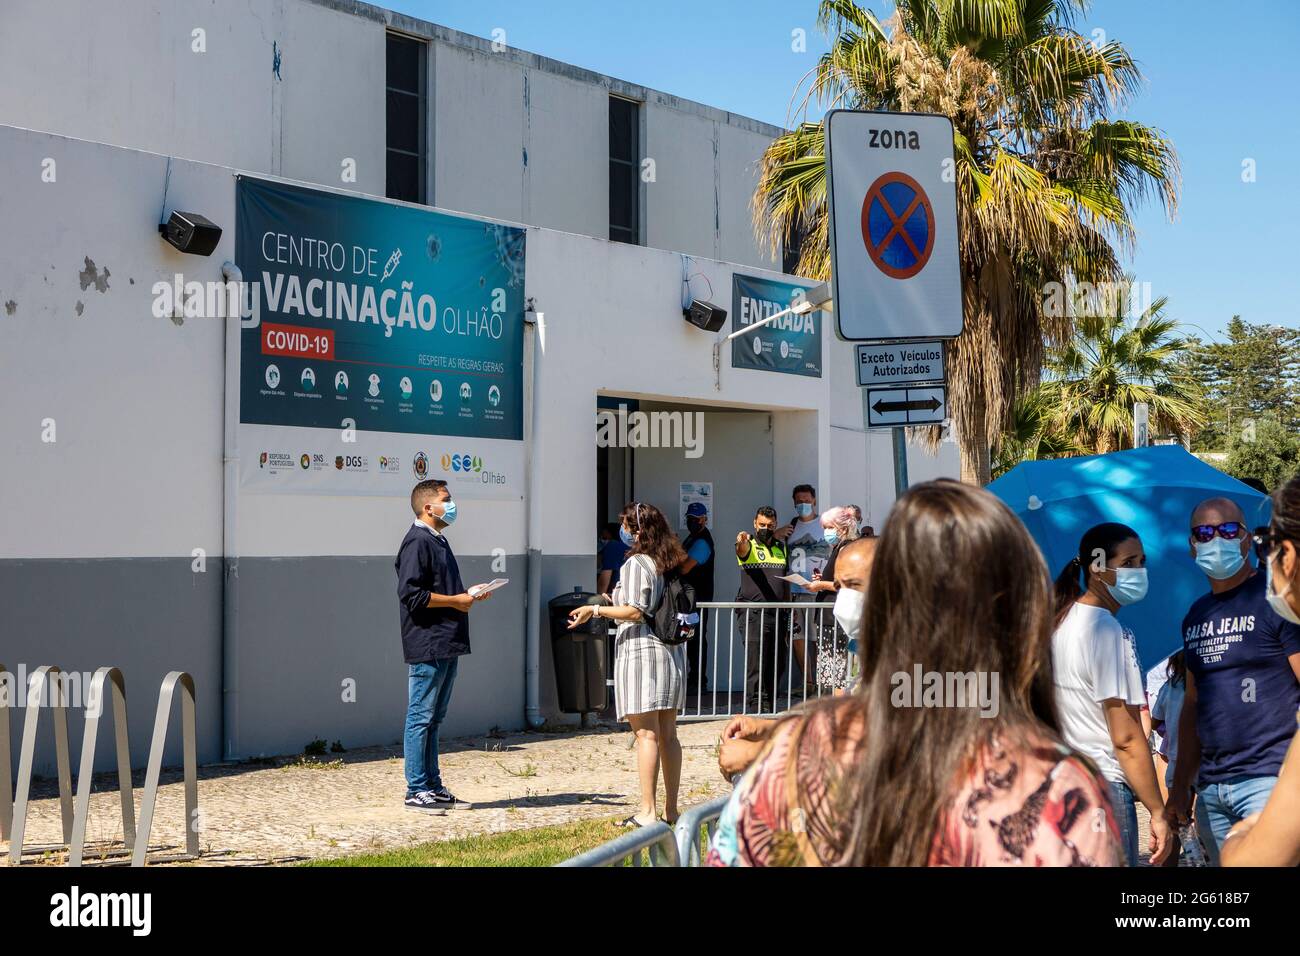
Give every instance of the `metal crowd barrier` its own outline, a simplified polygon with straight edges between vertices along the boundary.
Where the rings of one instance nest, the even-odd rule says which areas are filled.
[[[55,740],[64,845],[69,848],[68,866],[82,865],[95,753],[106,683],[112,692],[116,755],[124,844],[134,866],[144,866],[154,811],[168,721],[177,684],[182,688],[182,735],[186,831],[186,858],[199,856],[195,701],[194,682],[189,674],[178,671],[169,673],[161,685],[137,836],[130,762],[124,677],[118,668],[106,667],[97,669],[87,689],[86,718],[74,808],[70,768],[67,722],[67,685],[58,666],[44,665],[33,671],[23,692],[26,711],[19,762],[16,795],[10,805],[11,779],[8,706],[0,706],[0,836],[10,839],[10,865],[21,865],[34,759],[36,734],[42,710],[47,706],[51,684],[56,688],[53,710]],[[0,676],[7,671],[0,664]]]
[[[856,678],[857,656],[848,652],[848,637],[834,620],[832,602],[699,602],[705,640],[695,639],[686,646],[691,665],[685,705],[679,712],[679,720],[699,720],[738,715],[773,716],[838,689],[851,687]],[[802,640],[802,650],[796,660],[795,643]]]
[[[642,853],[647,850],[650,866],[685,867],[700,866],[707,855],[708,844],[716,830],[718,820],[731,795],[725,795],[684,811],[673,828],[662,822],[638,829],[560,863],[559,867],[641,866]]]
[[[675,825],[675,835],[678,845],[679,865],[683,867],[700,866],[707,855],[708,847],[716,830],[719,818],[730,798],[730,793],[684,811]]]
[[[648,851],[649,865],[653,867],[679,867],[678,841],[673,829],[663,822],[657,822],[649,826],[640,827],[591,850],[557,864],[560,867],[593,867],[629,865],[642,866],[642,851]]]

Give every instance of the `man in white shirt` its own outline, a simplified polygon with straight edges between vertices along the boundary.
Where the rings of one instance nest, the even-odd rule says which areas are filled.
[[[809,581],[818,580],[830,556],[831,546],[826,542],[818,508],[815,488],[809,484],[801,484],[794,487],[792,496],[796,517],[777,531],[777,537],[786,543],[791,573],[801,575]],[[801,636],[793,640],[794,659],[804,671],[806,691],[809,695],[815,695],[817,689],[810,677],[816,673],[816,644],[807,647],[807,660],[805,661],[805,639]],[[791,583],[791,600],[798,603],[813,603],[817,601],[817,594],[801,586]],[[807,617],[807,629],[815,636],[818,623],[817,615],[809,613]],[[795,626],[802,630],[804,626],[804,613],[795,612]]]

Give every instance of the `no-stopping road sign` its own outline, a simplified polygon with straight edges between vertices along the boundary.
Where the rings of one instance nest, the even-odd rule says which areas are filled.
[[[842,339],[858,341],[953,338],[963,331],[952,122],[941,115],[831,110],[824,119],[834,298],[837,330]]]

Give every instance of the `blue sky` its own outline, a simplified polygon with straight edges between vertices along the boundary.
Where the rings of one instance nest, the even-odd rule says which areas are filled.
[[[1300,75],[1295,53],[1300,43],[1300,4],[1292,0],[1258,0],[1238,15],[1231,6],[1209,0],[1097,0],[1078,26],[1086,35],[1097,29],[1128,47],[1146,75],[1146,86],[1125,111],[1129,118],[1161,127],[1174,142],[1182,164],[1183,183],[1177,220],[1170,225],[1159,207],[1151,203],[1137,213],[1138,248],[1128,268],[1158,296],[1168,295],[1173,316],[1216,334],[1236,312],[1249,321],[1300,326],[1300,243],[1296,237],[1300,200],[1294,172],[1300,155],[1300,114],[1295,101]],[[815,25],[816,0],[656,0],[647,3],[588,0],[378,0],[393,9],[483,37],[501,28],[509,45],[783,126],[792,92],[826,45]],[[806,30],[807,52],[792,51],[792,31]],[[1256,182],[1242,182],[1243,160],[1254,159]],[[878,0],[866,4],[882,17],[893,10],[892,2]]]

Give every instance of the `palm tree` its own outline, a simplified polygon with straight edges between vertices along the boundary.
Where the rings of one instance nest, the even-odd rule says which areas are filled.
[[[851,0],[820,0],[819,23],[831,38],[831,48],[809,73],[806,93],[796,113],[806,114],[811,102],[830,107],[942,113],[953,119],[965,331],[948,349],[950,388],[964,481],[984,483],[990,479],[991,457],[1011,419],[1017,397],[1038,383],[1044,345],[1067,340],[1072,321],[1045,308],[1042,291],[1048,282],[1117,280],[1121,274],[1117,253],[1131,249],[1135,236],[1130,213],[1137,202],[1155,195],[1171,217],[1176,207],[1177,159],[1171,145],[1157,129],[1110,117],[1136,90],[1141,74],[1122,44],[1087,39],[1071,28],[1089,0],[897,0],[896,14],[885,24]],[[804,235],[797,272],[811,278],[829,278],[828,227],[822,123],[803,121],[771,144],[762,158],[752,208],[757,234],[774,255],[795,235]]]
[[[1189,359],[1195,347],[1194,340],[1178,335],[1178,323],[1166,315],[1167,298],[1159,298],[1144,310],[1133,324],[1121,314],[1089,313],[1076,318],[1076,333],[1066,345],[1050,350],[1044,368],[1044,381],[1032,398],[1043,410],[1048,432],[1075,444],[1083,454],[1098,454],[1133,446],[1133,404],[1147,403],[1152,431],[1185,439],[1208,422],[1206,395]]]
[[[1010,426],[1001,438],[998,455],[993,460],[992,473],[995,478],[1021,462],[1087,454],[1086,450],[1066,432],[1057,429],[1049,402],[1040,388],[1020,395],[1013,408]]]

